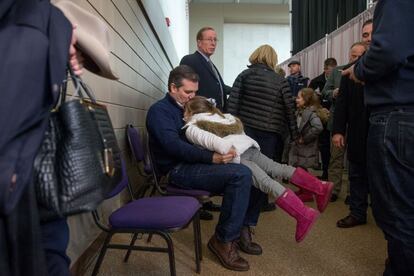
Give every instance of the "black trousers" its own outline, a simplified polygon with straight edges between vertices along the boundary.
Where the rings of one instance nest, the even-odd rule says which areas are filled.
[[[45,256],[42,245],[41,238],[41,231],[39,223],[39,219],[33,186],[31,182],[26,187],[22,195],[20,200],[14,209],[9,215],[0,217],[0,274],[6,276],[27,276],[25,275],[41,276],[48,275],[45,260]]]

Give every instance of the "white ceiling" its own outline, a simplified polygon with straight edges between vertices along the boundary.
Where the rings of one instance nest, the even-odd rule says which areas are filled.
[[[190,3],[223,3],[228,4],[232,3],[247,4],[289,4],[289,0],[189,0]]]

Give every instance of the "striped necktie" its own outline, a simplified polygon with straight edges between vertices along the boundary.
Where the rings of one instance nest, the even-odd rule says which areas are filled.
[[[223,88],[221,83],[219,74],[211,60],[209,58],[208,62],[211,67],[212,70],[219,84],[220,88],[221,95],[220,95],[221,97],[221,101],[223,109],[224,107],[224,97]]]

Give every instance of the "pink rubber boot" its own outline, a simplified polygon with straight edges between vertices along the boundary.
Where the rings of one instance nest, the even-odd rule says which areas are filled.
[[[313,194],[310,192],[306,190],[299,188],[299,190],[294,193],[300,198],[302,202],[312,202],[314,201]]]
[[[320,212],[323,212],[326,208],[330,200],[332,193],[333,187],[333,183],[319,180],[318,178],[312,175],[308,172],[298,167],[294,172],[290,179],[291,183],[292,183],[300,188],[310,192],[314,193],[316,198],[317,207]]]
[[[292,190],[287,189],[282,195],[278,197],[275,203],[282,209],[287,212],[290,216],[294,217],[297,221],[295,238],[297,242],[301,242],[304,239],[319,216],[319,212],[305,205],[295,194]]]

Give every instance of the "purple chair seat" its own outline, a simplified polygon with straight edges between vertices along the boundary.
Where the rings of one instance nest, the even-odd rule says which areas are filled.
[[[156,230],[157,229],[164,229],[181,228],[189,223],[194,215],[200,207],[198,200],[192,197],[176,196],[170,196],[168,197],[159,197],[143,198],[129,203],[112,213],[109,218],[112,228],[122,228],[127,229],[131,228],[148,229]],[[177,212],[172,212],[172,210],[177,210]]]

